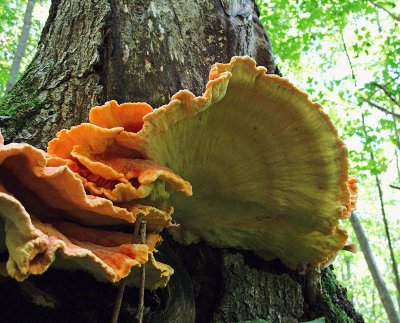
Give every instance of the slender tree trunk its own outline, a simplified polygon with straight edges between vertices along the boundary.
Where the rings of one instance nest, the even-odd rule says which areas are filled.
[[[385,233],[387,238],[390,254],[392,265],[394,275],[394,279],[397,292],[397,300],[399,308],[400,310],[400,280],[397,262],[395,257],[392,240],[389,229],[389,225],[386,216],[385,208],[384,207],[383,194],[379,178],[376,174],[375,178],[378,190],[381,208],[385,230]]]
[[[363,231],[361,224],[358,220],[356,215],[353,220],[351,219],[352,226],[359,240],[363,237],[363,242],[364,248],[362,247],[363,252],[366,259],[367,259],[367,252],[370,262],[367,261],[370,271],[374,270],[373,276],[377,274],[377,280],[374,279],[376,285],[380,276],[380,275],[372,256],[372,252],[368,253],[368,249],[370,251],[368,242]],[[386,236],[388,240],[391,255],[392,263],[394,264],[395,268],[394,267],[396,282],[398,276],[396,275],[397,271],[397,266],[395,260],[391,243],[390,235],[389,230],[387,224],[386,215],[384,210],[384,206],[382,193],[378,176],[375,176],[376,182],[379,192],[381,207],[385,228]],[[354,85],[357,89],[357,79],[354,72],[352,62],[346,46],[345,40],[342,33],[341,37],[344,49],[350,68],[352,73],[352,77],[354,82]],[[364,114],[361,115],[364,135],[366,139],[368,136],[365,125]],[[371,159],[374,163],[374,156],[373,151],[371,146],[369,144]],[[389,317],[392,317],[393,312],[391,308],[388,309],[392,312],[387,312],[388,318]],[[383,283],[385,290],[386,286],[382,278],[380,283]],[[398,318],[395,309],[394,312],[396,314],[395,318]],[[391,117],[395,118],[394,113]],[[390,294],[386,294],[389,296],[391,302]],[[387,311],[386,306],[385,307],[386,311]],[[387,94],[385,90],[386,96]]]
[[[372,276],[375,284],[377,288],[380,298],[385,309],[389,319],[391,323],[396,323],[400,322],[395,306],[391,298],[388,290],[381,274],[376,263],[372,252],[369,245],[368,241],[357,215],[353,212],[350,218],[352,224],[361,248]]]
[[[54,0],[35,57],[26,72],[3,101],[2,111],[7,111],[7,115],[0,120],[0,129],[7,141],[24,141],[43,148],[60,128],[68,128],[87,120],[89,108],[114,98],[120,102],[147,101],[155,108],[170,101],[171,96],[179,90],[186,88],[199,96],[203,93],[210,67],[215,62],[228,62],[233,55],[249,55],[274,74],[275,68],[269,39],[258,18],[258,10],[252,0],[152,0],[132,1],[100,0],[85,1],[77,0]],[[308,304],[304,296],[304,276],[286,269],[279,261],[264,262],[250,253],[212,248],[203,244],[182,247],[166,236],[157,257],[174,268],[175,272],[166,288],[145,294],[146,322],[234,322],[259,318],[288,323],[324,316],[328,321],[337,322],[344,318],[358,322],[364,322],[346,298],[345,290],[338,285],[330,269],[322,271],[321,296],[317,305]],[[31,279],[34,288],[8,281],[0,288],[0,308],[11,315],[6,318],[13,319],[23,303],[30,315],[51,320],[59,317],[76,322],[106,322],[110,320],[117,289],[112,285],[98,283],[83,273],[72,273],[50,270],[45,275]],[[128,287],[122,306],[121,321],[131,320],[135,315],[136,296]],[[40,297],[49,306],[39,311],[32,303]],[[12,299],[5,296],[10,294],[17,295]]]
[[[372,292],[372,315],[375,320],[376,318],[375,302],[375,288]]]
[[[351,277],[351,263],[350,259],[346,259],[346,265],[347,279],[350,279]]]
[[[398,128],[397,121],[395,116],[392,116],[392,118],[394,125],[394,133],[396,141],[396,146],[397,148],[395,150],[396,163],[397,175],[397,183],[400,183],[400,176],[399,159],[398,150],[400,150],[400,141]],[[391,110],[394,114],[394,107],[392,104]]]
[[[24,18],[23,25],[17,48],[16,49],[13,60],[10,72],[10,78],[8,82],[7,81],[6,91],[9,92],[16,82],[20,68],[21,62],[25,52],[28,40],[32,22],[32,18],[33,10],[36,0],[28,0]]]
[[[384,225],[385,233],[388,244],[394,278],[394,282],[396,287],[397,293],[397,301],[400,310],[400,280],[397,262],[396,259],[393,248],[392,240],[387,219],[386,214],[383,197],[383,193],[381,188],[381,184],[378,175],[375,175],[375,179],[378,190],[379,198],[381,209],[382,217]],[[362,122],[364,134],[366,139],[368,137],[367,130],[366,132],[365,118],[362,113]],[[370,157],[372,162],[375,163],[375,158],[373,150],[370,145]]]

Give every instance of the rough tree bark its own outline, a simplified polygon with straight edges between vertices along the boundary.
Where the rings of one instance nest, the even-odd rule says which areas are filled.
[[[252,0],[216,0],[212,1],[158,0],[117,1],[113,0],[54,0],[39,45],[38,52],[26,72],[2,103],[1,110],[0,129],[7,141],[24,141],[43,148],[56,132],[87,120],[89,108],[114,98],[120,102],[145,101],[156,107],[168,102],[172,94],[185,87],[198,95],[202,94],[211,64],[215,62],[228,62],[233,55],[250,55],[271,73],[276,72],[269,39],[258,18],[258,12]],[[322,273],[320,298],[317,304],[307,304],[304,277],[287,269],[278,261],[264,262],[250,253],[212,248],[204,244],[180,246],[167,236],[159,250],[159,259],[175,267],[175,272],[167,288],[146,294],[146,322],[232,322],[259,318],[268,319],[274,322],[297,322],[323,316],[332,322],[363,322],[347,300],[345,290],[338,285],[330,269]],[[34,277],[21,285],[5,278],[0,289],[0,308],[8,320],[52,322],[108,322],[111,317],[113,301],[117,291],[114,285],[98,283],[85,273],[57,271],[53,269],[40,277]],[[120,320],[125,321],[134,317],[137,297],[134,290],[127,289]]]

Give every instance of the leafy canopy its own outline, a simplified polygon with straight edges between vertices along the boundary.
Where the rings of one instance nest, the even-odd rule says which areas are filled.
[[[339,132],[348,145],[350,160],[350,173],[358,177],[360,186],[358,206],[358,211],[377,261],[395,301],[396,294],[387,243],[382,222],[381,207],[376,185],[380,182],[383,192],[383,205],[389,221],[396,259],[400,261],[400,220],[395,209],[400,205],[399,190],[391,187],[400,187],[398,153],[399,155],[400,84],[400,5],[393,1],[351,0],[298,1],[292,0],[273,1],[269,0],[257,0],[261,20],[270,35],[277,64],[282,74],[308,93],[314,101],[320,102],[338,127]],[[349,291],[354,297],[354,302],[367,321],[387,322],[387,318],[376,291],[369,288],[374,284],[360,252],[357,256],[343,253],[335,263],[346,286],[353,285]]]

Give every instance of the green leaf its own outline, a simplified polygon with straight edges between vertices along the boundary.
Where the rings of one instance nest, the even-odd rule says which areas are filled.
[[[305,323],[325,323],[326,321],[324,317],[319,317],[321,318],[318,318],[312,321],[302,322]]]

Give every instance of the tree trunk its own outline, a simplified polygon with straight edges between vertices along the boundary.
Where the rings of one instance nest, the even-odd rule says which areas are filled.
[[[183,0],[165,1],[87,1],[71,0],[65,1],[55,0],[52,4],[48,21],[43,31],[36,56],[23,77],[4,104],[18,102],[9,114],[11,118],[5,119],[1,130],[8,140],[25,141],[43,148],[60,128],[68,128],[87,120],[89,108],[115,98],[118,102],[144,101],[156,108],[168,102],[171,96],[179,90],[187,88],[197,95],[202,94],[210,67],[215,62],[228,62],[233,55],[249,55],[255,58],[259,64],[267,67],[272,74],[275,70],[269,41],[259,21],[251,1],[187,1]]]
[[[376,186],[378,190],[380,204],[382,217],[383,222],[390,255],[394,277],[393,277],[397,292],[397,297],[398,307],[400,310],[400,277],[396,257],[394,251],[392,239],[390,232],[389,225],[386,215],[385,206],[383,198],[383,194],[379,177],[375,173],[375,178]],[[363,129],[364,134],[365,138],[368,138],[368,134],[366,129],[365,118],[364,114],[362,114],[361,117]],[[376,164],[374,151],[370,144],[368,144],[370,152],[370,159],[374,165]]]
[[[7,141],[23,141],[44,148],[57,131],[87,121],[89,108],[111,99],[121,102],[134,101],[146,101],[156,108],[168,102],[171,96],[179,90],[187,88],[197,95],[202,95],[211,64],[215,62],[229,62],[232,55],[249,55],[274,74],[275,70],[269,39],[259,20],[256,6],[252,0],[216,0],[212,1],[158,0],[127,1],[103,0],[90,1],[70,0],[54,0],[50,9],[50,14],[42,35],[36,55],[26,72],[2,103],[1,131]],[[287,269],[278,261],[264,262],[251,253],[213,248],[202,243],[189,246],[180,246],[165,235],[165,240],[159,249],[158,258],[172,266],[176,271],[167,287],[145,295],[145,322],[230,322],[261,318],[279,322],[295,322],[321,317],[333,322],[363,322],[347,300],[345,290],[338,285],[330,268],[322,272],[320,298],[316,304],[308,304],[305,289],[305,277]],[[63,272],[52,269],[40,277],[34,277],[21,285],[5,279],[0,290],[0,306],[14,322],[17,315],[24,315],[23,321],[42,321],[107,322],[111,319],[112,307],[118,289],[113,285],[99,283],[86,274],[78,272]],[[127,288],[120,321],[132,320],[137,302],[137,291]],[[20,307],[24,305],[27,310],[22,312]]]
[[[10,78],[8,82],[7,81],[6,92],[10,91],[16,82],[20,68],[21,62],[25,52],[28,40],[32,22],[32,16],[33,10],[36,0],[28,0],[28,1],[24,17],[23,27],[15,53],[12,64],[10,72]]]
[[[400,320],[395,307],[385,283],[377,265],[374,257],[369,245],[368,241],[357,215],[353,212],[350,219],[352,224],[363,253],[377,289],[381,300],[389,319],[390,323],[399,323]]]

